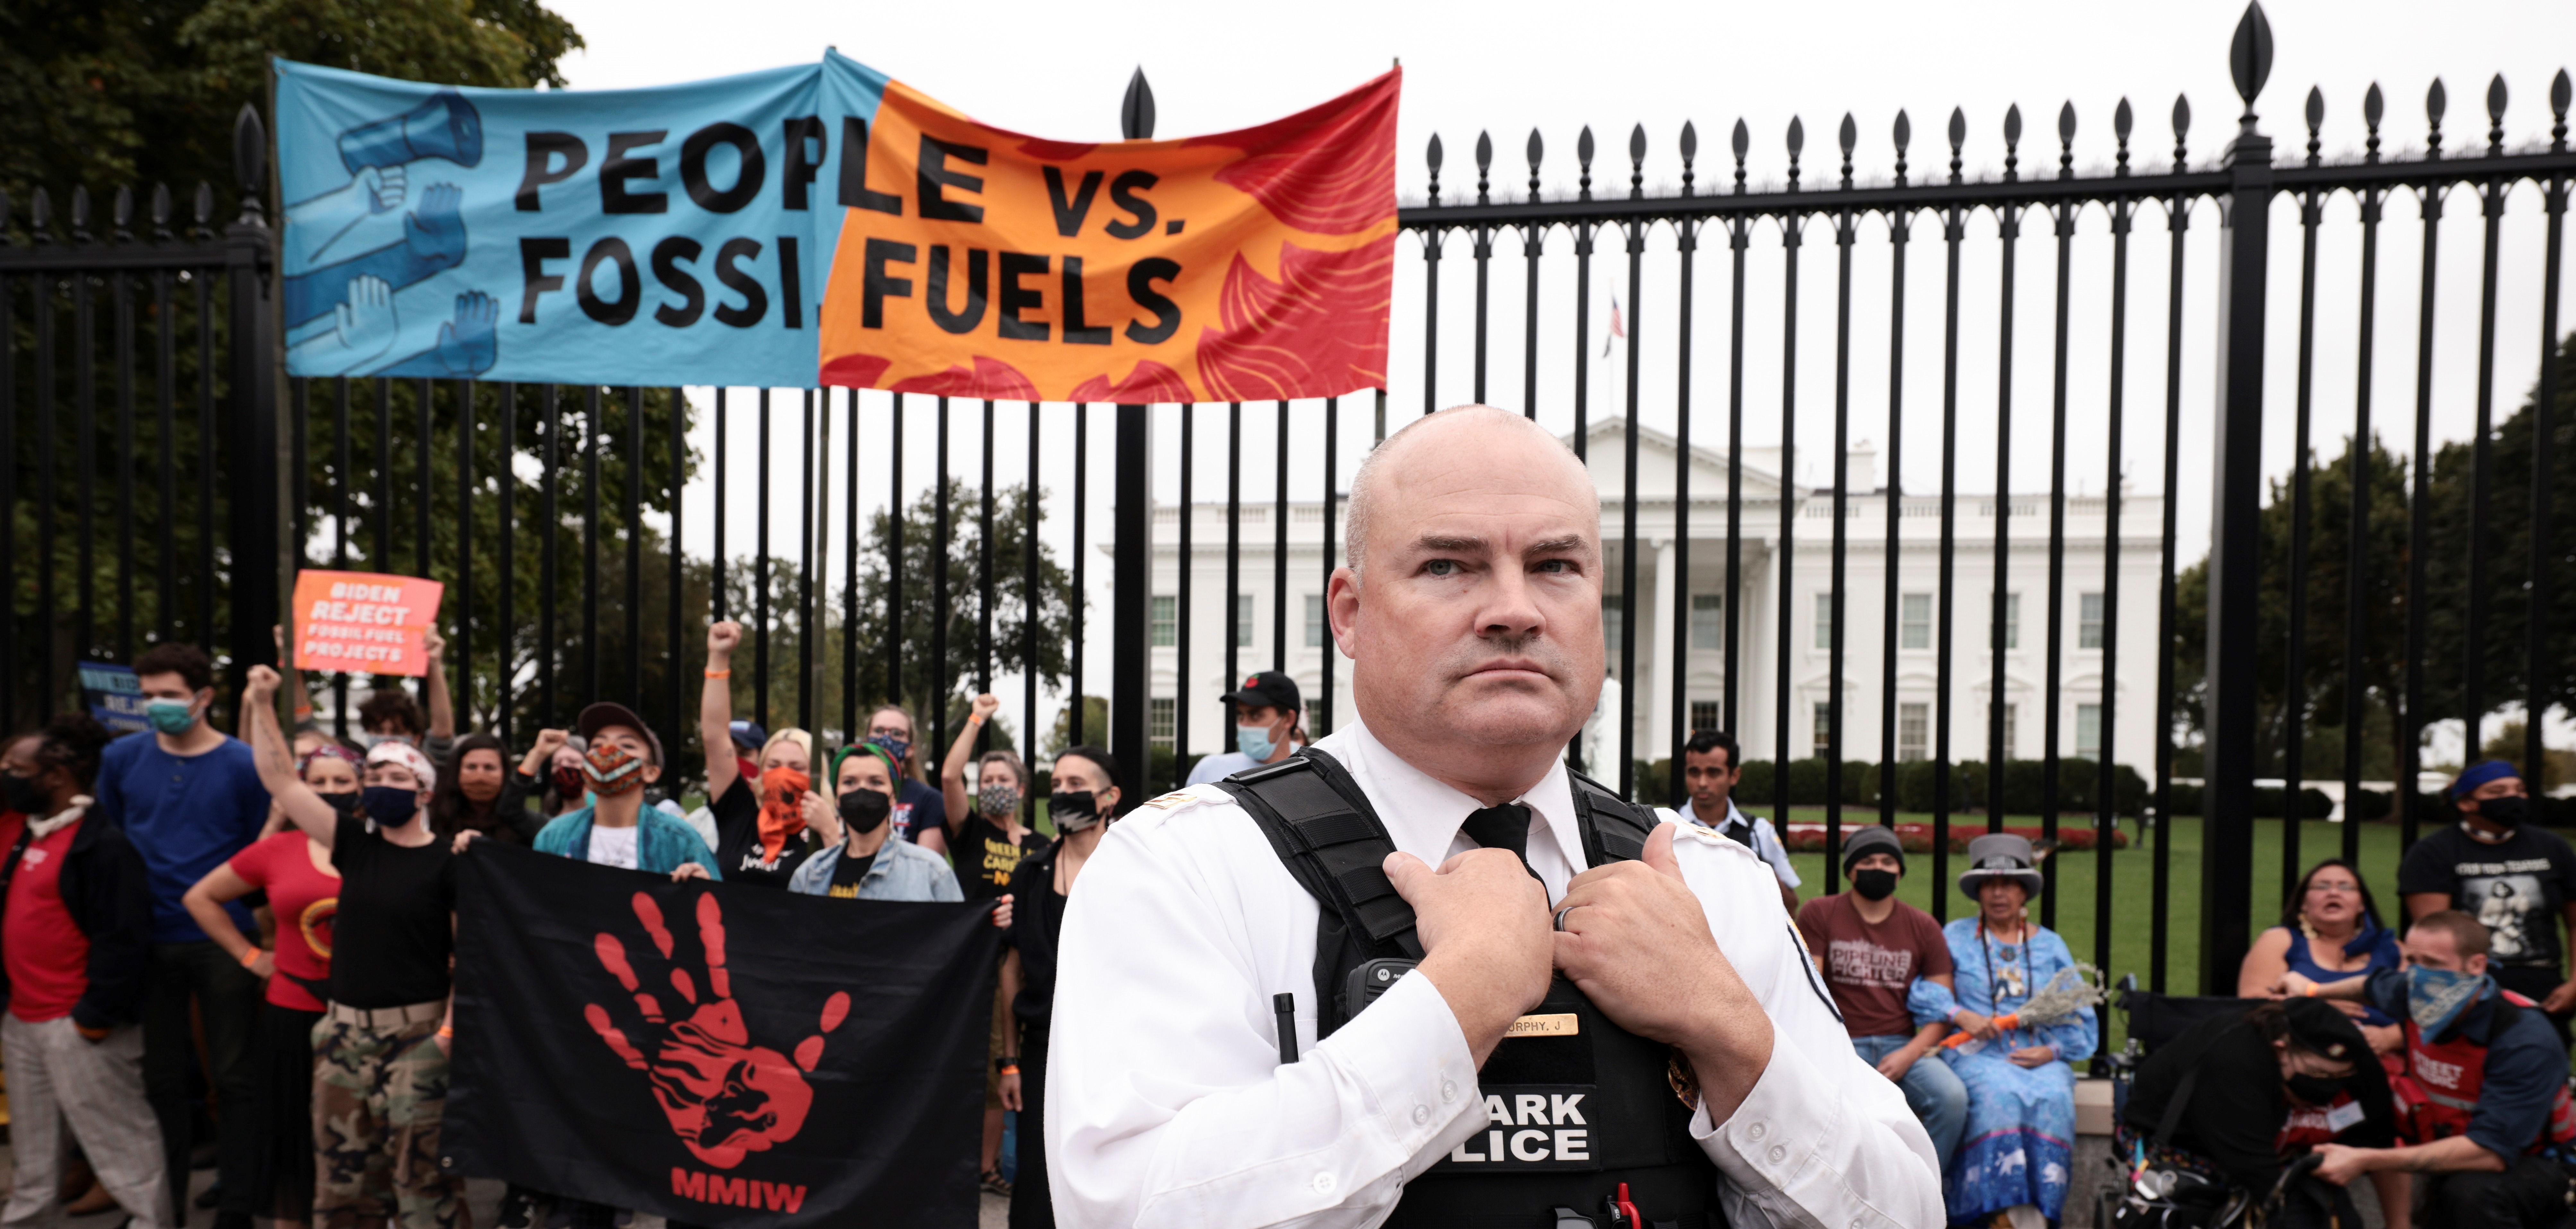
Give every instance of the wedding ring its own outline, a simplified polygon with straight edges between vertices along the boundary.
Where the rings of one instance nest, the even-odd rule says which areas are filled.
[[[1578,905],[1570,905],[1556,910],[1553,916],[1553,930],[1560,932],[1565,931],[1565,916],[1575,908],[1582,907]]]

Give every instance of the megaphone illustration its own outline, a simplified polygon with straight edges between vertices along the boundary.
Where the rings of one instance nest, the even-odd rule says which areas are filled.
[[[479,164],[483,143],[479,111],[455,89],[441,89],[421,105],[405,113],[345,130],[337,143],[345,167],[353,174],[365,167],[397,166],[421,158],[442,158],[468,168]]]

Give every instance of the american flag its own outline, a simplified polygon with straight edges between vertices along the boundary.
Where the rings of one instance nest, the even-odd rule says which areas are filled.
[[[1615,342],[1626,339],[1626,334],[1618,301],[1614,295],[1612,299],[1609,322],[1608,334],[1605,339],[1604,358],[1608,356]]]

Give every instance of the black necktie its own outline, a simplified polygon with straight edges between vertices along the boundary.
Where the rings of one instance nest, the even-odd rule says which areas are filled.
[[[1530,810],[1522,804],[1506,804],[1473,811],[1462,824],[1463,832],[1480,847],[1508,849],[1522,859],[1526,868],[1526,851],[1530,821]]]

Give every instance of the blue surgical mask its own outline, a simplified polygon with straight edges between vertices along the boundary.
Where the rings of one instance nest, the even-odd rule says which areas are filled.
[[[159,733],[175,736],[182,735],[195,725],[198,719],[190,702],[155,697],[146,703],[146,717]]]
[[[1238,749],[1247,757],[1257,762],[1267,762],[1275,752],[1277,745],[1267,726],[1237,726]]]
[[[2427,1039],[2437,1037],[2492,988],[2492,979],[2486,975],[2472,975],[2457,970],[2408,967],[2407,972],[2409,1016]]]

